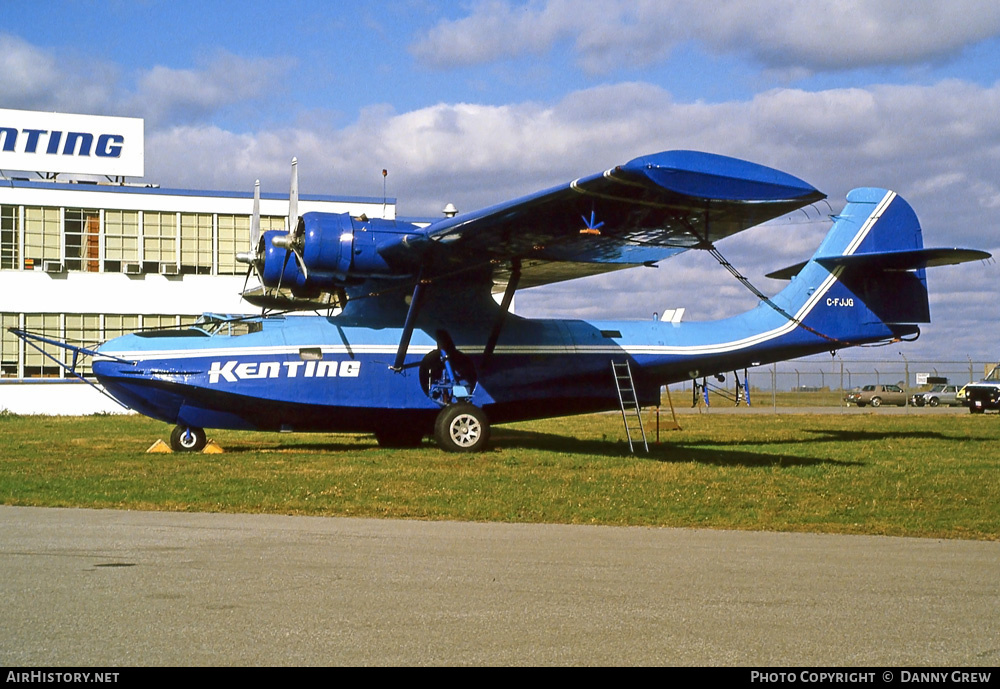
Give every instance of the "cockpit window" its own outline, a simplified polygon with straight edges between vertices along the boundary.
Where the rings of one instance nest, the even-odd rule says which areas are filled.
[[[212,336],[238,336],[258,332],[264,328],[260,319],[245,319],[237,317],[233,318],[222,317],[204,313],[191,327]]]

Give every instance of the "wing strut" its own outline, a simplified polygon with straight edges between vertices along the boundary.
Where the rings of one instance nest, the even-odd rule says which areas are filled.
[[[697,248],[705,250],[739,282],[765,304],[797,326],[825,340],[836,343],[841,343],[837,339],[818,331],[802,322],[776,304],[773,300],[758,289],[727,260],[709,239],[710,224],[708,211],[706,209],[705,218],[705,236],[701,237],[692,227],[691,231],[700,239],[700,244]]]
[[[400,372],[402,370],[405,357],[415,324],[416,318],[424,295],[425,285],[423,278],[424,270],[421,268],[409,306],[403,329],[394,362],[390,369],[396,372]]]
[[[505,290],[500,307],[500,312],[491,332],[484,351],[483,368],[487,367],[491,359],[496,346],[513,298],[514,293],[518,286],[521,275],[521,263],[520,259],[514,259],[512,263],[512,271]]]

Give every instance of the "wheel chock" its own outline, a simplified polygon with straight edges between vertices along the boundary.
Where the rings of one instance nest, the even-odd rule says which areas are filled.
[[[208,440],[205,446],[202,450],[202,454],[220,454],[225,453],[223,449],[216,441],[212,440]]]
[[[161,439],[157,439],[146,451],[148,453],[174,453],[170,446]]]

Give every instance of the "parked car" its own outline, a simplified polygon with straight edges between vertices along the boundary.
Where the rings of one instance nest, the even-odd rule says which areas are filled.
[[[968,406],[968,402],[966,394],[966,390],[968,386],[968,383],[960,388],[956,396],[957,400],[960,405]]]
[[[931,390],[926,392],[914,394],[911,398],[911,403],[917,407],[928,406],[935,407],[940,405],[955,406],[960,406],[962,403],[958,398],[959,387],[954,385],[938,384],[933,386]]]
[[[1000,410],[1000,366],[996,366],[982,381],[965,386],[966,396],[966,403],[969,407],[971,413],[982,413],[989,409]]]
[[[860,408],[870,404],[875,408],[884,404],[903,406],[907,405],[907,394],[900,386],[892,384],[881,384],[877,385],[865,385],[858,390],[850,392],[844,399],[849,404],[857,404]]]

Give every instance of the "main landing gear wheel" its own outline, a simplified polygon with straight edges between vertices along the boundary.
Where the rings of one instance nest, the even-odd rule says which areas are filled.
[[[174,428],[170,437],[170,446],[176,452],[196,452],[201,450],[205,447],[206,441],[206,436],[205,432],[202,428],[182,426],[179,425]]]
[[[483,410],[471,404],[465,403],[459,403],[445,407],[439,414],[435,424],[435,440],[442,450],[450,452],[476,452],[484,450],[489,439],[490,431],[489,421]]]

